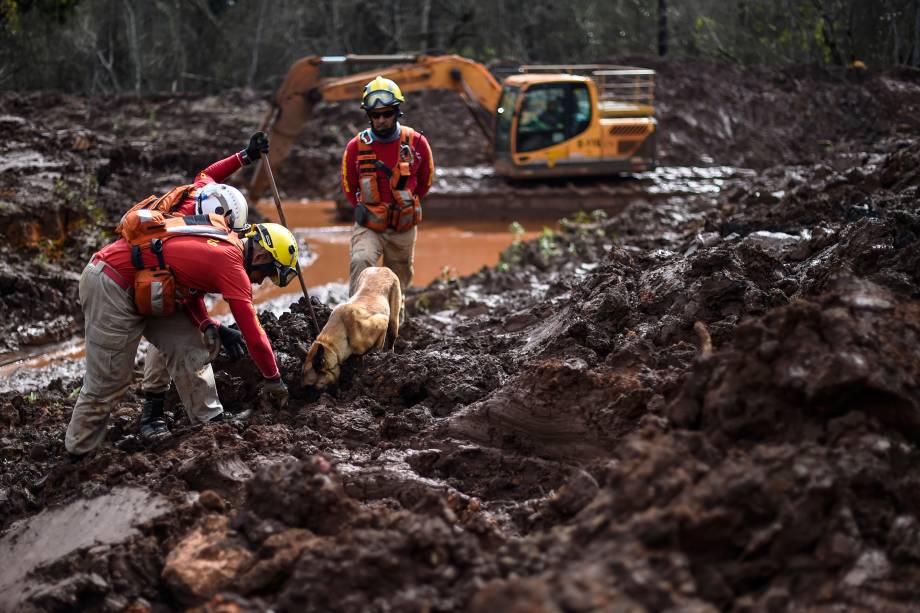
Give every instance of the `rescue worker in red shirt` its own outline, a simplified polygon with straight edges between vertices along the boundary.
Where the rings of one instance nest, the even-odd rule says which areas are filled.
[[[139,313],[131,292],[136,271],[130,244],[122,238],[108,245],[95,254],[82,273],[79,292],[85,319],[86,341],[86,373],[65,435],[65,447],[72,456],[84,455],[96,448],[104,439],[111,410],[129,387],[138,343],[142,334],[164,354],[170,375],[186,408],[204,406],[193,399],[199,388],[210,385],[205,375],[220,343],[229,351],[240,340],[208,317],[203,297],[207,293],[219,293],[227,301],[251,356],[265,380],[260,393],[263,406],[285,406],[288,395],[268,339],[258,320],[252,301],[252,283],[259,284],[267,278],[282,287],[296,276],[295,266],[298,255],[297,241],[290,231],[278,224],[267,223],[253,225],[244,239],[221,240],[199,235],[181,235],[163,242],[162,254],[178,285],[197,292],[185,302],[185,307],[168,316],[144,316]],[[143,267],[157,267],[158,257],[148,249],[143,249],[141,253]],[[223,414],[221,408],[215,415],[201,414],[189,415],[196,421],[213,420]]]
[[[351,140],[346,147],[342,164],[342,184],[344,192],[354,209],[355,218],[350,247],[349,296],[356,292],[358,275],[366,268],[376,266],[379,259],[397,275],[404,295],[412,279],[417,226],[422,217],[421,200],[428,192],[435,174],[433,158],[427,139],[420,133],[397,121],[402,115],[400,105],[406,101],[398,85],[391,80],[378,76],[365,86],[361,107],[366,113],[370,126]],[[399,319],[404,320],[404,309],[401,304]]]
[[[214,213],[225,216],[229,227],[240,234],[248,230],[248,205],[244,196],[235,187],[221,183],[242,167],[252,163],[269,150],[268,137],[261,131],[253,134],[245,149],[229,157],[212,164],[197,174],[187,197],[171,210],[174,215],[196,215]],[[145,440],[153,440],[169,435],[169,431],[164,420],[164,403],[171,379],[165,357],[154,345],[150,343],[145,359],[143,380],[141,386],[144,400],[139,431]],[[194,376],[199,383],[190,382],[183,386],[188,395],[182,399],[191,422],[207,421],[221,414],[223,409],[218,396],[210,361],[207,366]],[[245,346],[239,332],[225,326],[218,326],[219,336],[225,339],[228,356],[233,359],[245,356]],[[215,358],[219,347],[212,348]]]

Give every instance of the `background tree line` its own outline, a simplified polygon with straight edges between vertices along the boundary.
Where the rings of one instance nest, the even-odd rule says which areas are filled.
[[[566,63],[589,62],[627,55],[714,56],[741,64],[786,63],[845,65],[857,59],[874,68],[903,64],[920,66],[920,0],[566,0],[387,0],[375,2],[359,0],[0,0],[0,86],[4,89],[56,88],[93,94],[132,92],[213,90],[242,86],[262,88],[275,85],[294,60],[308,54],[439,52],[457,53],[485,62],[497,60],[527,63]]]

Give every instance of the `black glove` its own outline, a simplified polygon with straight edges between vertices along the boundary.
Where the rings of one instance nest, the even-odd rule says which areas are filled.
[[[218,328],[218,332],[221,344],[231,360],[235,360],[243,357],[246,353],[247,348],[240,331],[221,324]]]
[[[288,399],[288,390],[282,379],[280,378],[273,380],[266,379],[263,384],[260,394],[260,407],[264,412],[270,408],[281,409],[286,406]]]
[[[251,135],[248,146],[241,153],[245,165],[253,163],[258,159],[262,153],[268,154],[269,150],[269,141],[264,132],[259,131]]]

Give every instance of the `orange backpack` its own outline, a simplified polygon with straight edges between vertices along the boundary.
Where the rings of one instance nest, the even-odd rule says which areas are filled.
[[[169,316],[175,312],[177,298],[182,299],[195,292],[178,284],[172,271],[167,267],[163,253],[163,246],[166,241],[177,236],[202,236],[231,243],[243,251],[243,243],[229,227],[224,217],[216,214],[202,215],[176,216],[149,208],[139,207],[140,202],[124,215],[118,225],[117,230],[132,247],[132,262],[137,269],[134,286],[134,301],[140,315]],[[158,265],[150,269],[143,265],[142,248],[149,248],[157,257]]]
[[[169,214],[173,214],[192,193],[196,189],[192,183],[175,187],[165,194],[160,196],[151,195],[133,205],[125,215],[140,210],[151,210]],[[121,233],[121,223],[116,229],[116,233]]]

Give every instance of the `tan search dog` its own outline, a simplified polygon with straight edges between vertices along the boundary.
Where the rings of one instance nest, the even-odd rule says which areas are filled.
[[[309,349],[303,365],[302,384],[322,391],[339,380],[341,364],[353,354],[361,355],[372,349],[392,350],[398,335],[398,317],[402,297],[398,278],[393,271],[385,267],[369,267],[359,274],[356,293],[347,301],[335,307],[326,324]]]

